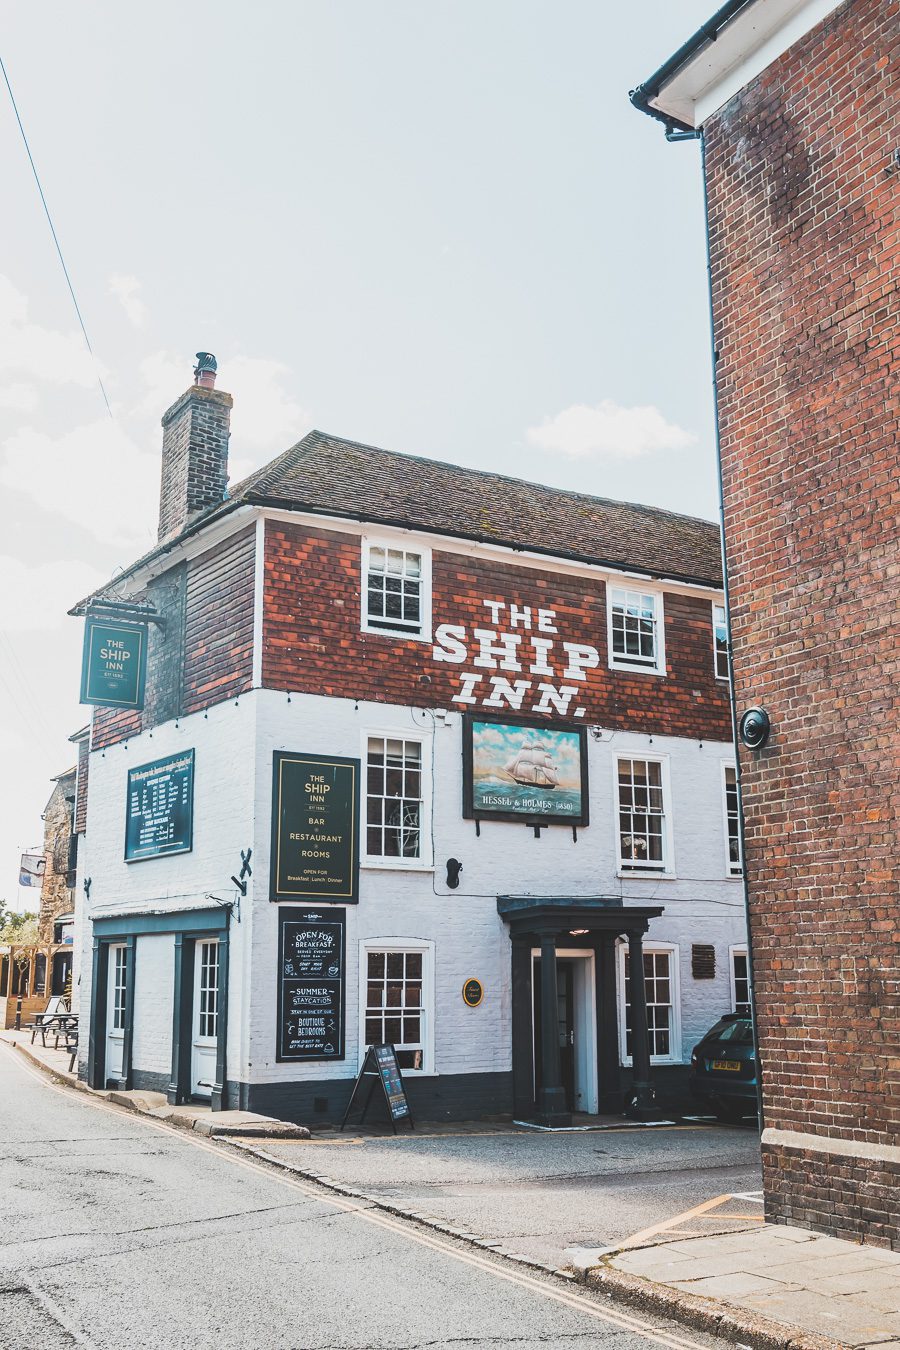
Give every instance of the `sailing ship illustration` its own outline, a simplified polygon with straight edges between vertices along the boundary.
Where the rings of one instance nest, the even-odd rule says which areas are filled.
[[[519,785],[553,789],[559,787],[559,770],[549,751],[539,743],[525,742],[505,767],[505,772]]]

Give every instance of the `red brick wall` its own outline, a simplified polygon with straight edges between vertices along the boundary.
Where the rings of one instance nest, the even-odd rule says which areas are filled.
[[[900,1163],[827,1155],[789,1147],[763,1151],[763,1166],[767,1216],[776,1221],[787,1222],[826,1232],[851,1241],[861,1241],[900,1250],[900,1210],[897,1205],[900,1192]]]
[[[164,640],[152,634],[148,653],[147,692],[144,713],[101,708],[94,712],[91,746],[94,750],[134,736],[156,724],[155,708],[166,708],[166,717],[198,711],[252,688],[252,637],[254,606],[255,526],[251,526],[187,565],[186,581],[176,586],[175,569],[154,583],[162,594],[181,594],[181,611],[169,614]],[[161,681],[177,684],[177,700],[173,700],[157,687]]]
[[[726,686],[714,676],[711,601],[667,593],[664,600],[667,677],[616,672],[607,669],[606,602],[603,582],[434,551],[433,558],[433,628],[446,623],[465,626],[469,657],[463,665],[434,661],[431,644],[360,631],[360,539],[349,535],[269,521],[266,527],[264,610],[263,685],[281,689],[422,706],[453,707],[462,672],[477,672],[471,661],[478,647],[471,630],[478,628],[522,634],[521,664],[529,662],[527,629],[494,623],[484,600],[552,610],[558,635],[533,634],[552,637],[555,678],[486,669],[475,693],[480,699],[490,693],[490,674],[533,680],[521,710],[532,710],[539,681],[580,687],[569,708],[583,707],[585,720],[616,728],[639,726],[663,734],[731,739]],[[563,677],[562,642],[590,644],[600,650],[600,665],[579,682]]]
[[[766,1124],[878,1143],[896,1143],[900,1125],[900,930],[897,833],[900,781],[897,712],[900,685],[898,507],[898,353],[900,349],[900,176],[886,172],[900,141],[900,4],[895,0],[852,0],[817,27],[706,123],[717,378],[738,709],[759,702],[769,710],[774,732],[766,750],[741,755]],[[831,1208],[859,1186],[852,1168],[832,1181]],[[774,1213],[787,1214],[783,1188],[768,1196]]]

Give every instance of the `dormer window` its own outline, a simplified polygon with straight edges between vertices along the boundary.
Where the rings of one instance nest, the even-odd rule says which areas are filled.
[[[426,639],[430,637],[430,551],[419,548],[408,548],[388,541],[371,539],[363,541],[363,601],[362,628],[366,630]]]

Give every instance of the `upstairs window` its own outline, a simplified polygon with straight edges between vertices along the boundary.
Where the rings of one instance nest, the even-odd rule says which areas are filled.
[[[669,827],[666,799],[664,764],[658,760],[619,757],[617,764],[618,805],[619,815],[619,866],[622,871],[647,871],[664,872],[669,869]]]
[[[723,765],[724,799],[727,845],[727,868],[729,875],[740,876],[742,872],[738,790],[736,770],[733,765]]]
[[[365,540],[363,548],[363,630],[385,632],[414,637],[430,637],[430,556],[426,550],[401,548],[385,541]]]
[[[367,861],[378,863],[422,865],[430,851],[423,839],[425,808],[424,748],[421,739],[368,736],[367,741],[365,848]]]
[[[663,645],[663,614],[662,597],[659,593],[616,587],[608,587],[608,626],[609,662],[611,667],[632,670],[644,670],[658,674],[665,674],[665,663]]]
[[[729,680],[728,633],[725,606],[713,604],[712,609],[714,644],[714,666],[716,678],[724,680]]]

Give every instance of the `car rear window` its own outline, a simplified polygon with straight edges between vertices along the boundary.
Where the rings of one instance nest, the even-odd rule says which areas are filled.
[[[724,1022],[710,1033],[710,1037],[723,1042],[729,1042],[742,1045],[749,1045],[753,1043],[752,1032],[752,1025],[750,1019],[737,1019],[730,1022]]]

